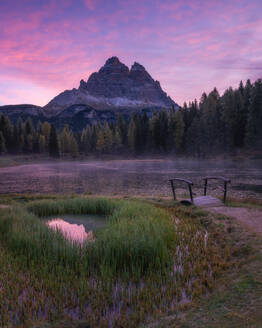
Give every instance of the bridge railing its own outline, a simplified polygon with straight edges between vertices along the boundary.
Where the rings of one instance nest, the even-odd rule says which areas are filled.
[[[223,200],[224,204],[226,202],[227,190],[227,184],[231,182],[231,180],[227,178],[220,176],[207,176],[203,178],[204,182],[204,196],[208,195],[207,194],[207,190],[208,180],[219,180],[223,181],[224,186],[223,193]],[[193,182],[189,180],[180,178],[174,178],[168,180],[170,181],[174,199],[174,200],[178,199],[176,198],[175,181],[182,182],[186,183],[188,187],[190,197],[192,204],[194,203],[193,194],[192,190]]]
[[[224,203],[226,202],[227,188],[227,184],[231,182],[231,180],[221,176],[208,176],[203,178],[204,182],[204,196],[206,196],[207,192],[207,188],[208,180],[212,180],[213,179],[218,180],[222,180],[224,184],[224,186],[223,193],[224,193],[223,197],[223,201]]]
[[[193,194],[192,190],[193,182],[189,180],[185,179],[178,178],[174,178],[169,180],[170,181],[173,194],[174,200],[176,200],[176,196],[175,187],[174,181],[176,181],[185,182],[188,186],[191,202],[194,203],[193,198]]]

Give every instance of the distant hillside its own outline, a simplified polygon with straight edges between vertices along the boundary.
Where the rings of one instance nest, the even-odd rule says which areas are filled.
[[[0,114],[7,116],[11,119],[12,122],[16,122],[19,117],[20,117],[24,120],[28,118],[29,116],[34,122],[36,121],[45,119],[44,111],[43,111],[42,107],[37,106],[30,104],[23,104],[21,105],[12,105],[0,106]]]

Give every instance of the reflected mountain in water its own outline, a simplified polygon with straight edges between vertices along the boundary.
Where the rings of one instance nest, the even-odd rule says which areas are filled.
[[[94,241],[95,239],[93,232],[97,229],[105,226],[106,222],[105,217],[96,215],[66,215],[68,216],[63,216],[59,218],[47,218],[46,225],[54,230],[59,230],[63,234],[65,238],[73,242],[78,242],[76,243],[82,244],[86,241]]]
[[[47,224],[50,227],[54,230],[58,230],[61,231],[65,238],[73,242],[77,242],[81,244],[86,240],[90,241],[94,241],[94,236],[92,231],[86,232],[84,227],[83,225],[71,224],[59,218],[58,218],[51,221],[48,221]]]

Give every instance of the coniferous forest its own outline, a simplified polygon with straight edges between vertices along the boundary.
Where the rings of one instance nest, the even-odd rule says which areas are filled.
[[[136,113],[127,121],[119,114],[116,124],[105,122],[87,126],[81,131],[73,132],[67,124],[62,130],[57,131],[56,127],[47,122],[39,122],[35,127],[30,118],[23,122],[20,117],[14,124],[5,116],[0,116],[0,154],[48,154],[53,157],[57,157],[99,154],[131,154],[135,155],[152,154],[166,154],[187,155],[202,158],[218,154],[231,153],[247,149],[262,149],[262,80],[260,79],[252,84],[249,79],[244,85],[241,81],[237,89],[228,88],[221,97],[216,88],[208,95],[203,93],[199,102],[195,101],[186,104],[178,110],[160,111],[155,111],[151,118],[146,113],[140,114]]]

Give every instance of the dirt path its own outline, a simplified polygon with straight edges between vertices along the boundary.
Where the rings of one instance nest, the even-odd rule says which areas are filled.
[[[261,235],[262,237],[262,210],[253,208],[233,207],[227,207],[223,206],[225,207],[211,207],[207,209],[209,211],[226,215],[226,216],[230,216],[235,218],[250,229],[251,230]]]

